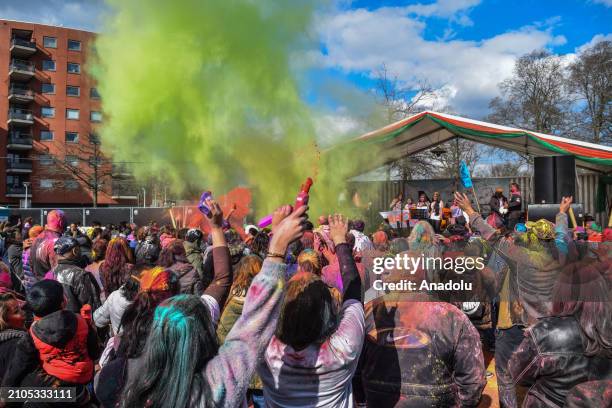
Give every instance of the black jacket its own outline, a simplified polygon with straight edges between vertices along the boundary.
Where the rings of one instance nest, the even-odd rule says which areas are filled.
[[[479,401],[486,382],[484,361],[479,334],[467,317],[453,305],[435,301],[423,293],[410,293],[392,292],[366,304],[366,338],[353,383],[356,400],[377,408],[458,407],[475,407]]]
[[[508,203],[507,198],[504,196],[498,197],[494,195],[491,198],[489,203],[491,212],[494,212],[501,216],[500,211],[502,207],[502,206],[501,200],[502,198],[504,203]]]
[[[79,314],[81,307],[85,304],[89,304],[94,312],[100,305],[100,289],[94,276],[90,273],[85,271],[80,267],[77,262],[66,260],[59,260],[57,265],[53,270],[57,281],[63,285],[68,303],[66,309]]]
[[[522,211],[522,198],[520,193],[516,194],[511,194],[511,197],[508,203],[508,217],[511,219],[517,219],[521,217]]]
[[[581,331],[578,321],[572,316],[542,318],[533,326],[525,331],[525,338],[517,350],[512,356],[509,362],[509,369],[515,383],[521,383],[531,386],[525,398],[524,406],[533,407],[549,407],[553,406],[562,407],[569,391],[575,386],[583,382],[607,378],[612,378],[612,365],[610,359],[598,357],[589,357],[585,355]]]
[[[6,329],[0,332],[0,382],[3,377],[6,371],[11,359],[13,355],[17,344],[19,340],[23,337],[27,335],[27,332],[23,330]]]

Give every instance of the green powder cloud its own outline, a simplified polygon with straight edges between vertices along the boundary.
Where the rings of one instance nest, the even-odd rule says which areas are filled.
[[[104,149],[118,162],[134,163],[130,168],[141,181],[161,176],[177,193],[196,188],[209,188],[219,194],[239,185],[252,187],[260,215],[283,202],[292,200],[305,176],[314,176],[324,196],[316,197],[317,183],[312,197],[320,208],[333,202],[341,181],[345,160],[321,165],[311,110],[300,97],[298,76],[299,56],[317,44],[310,34],[311,20],[318,2],[295,0],[208,0],[107,0],[113,12],[95,45],[97,57],[90,70],[99,83],[106,123],[100,132]]]

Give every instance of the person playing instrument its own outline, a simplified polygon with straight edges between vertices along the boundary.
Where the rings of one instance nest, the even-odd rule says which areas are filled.
[[[508,212],[508,202],[507,198],[503,194],[503,188],[496,188],[494,195],[491,197],[489,205],[490,205],[491,212],[487,220],[490,225],[496,228],[501,228],[505,223],[505,218]]]

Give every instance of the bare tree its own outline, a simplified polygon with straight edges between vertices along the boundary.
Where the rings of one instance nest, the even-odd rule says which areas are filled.
[[[402,181],[418,178],[433,177],[457,177],[459,161],[463,159],[473,168],[476,164],[480,156],[480,150],[476,143],[465,140],[452,140],[441,145],[436,154],[429,151],[418,153],[404,157],[390,164],[388,172],[398,174]],[[425,80],[414,86],[404,86],[399,80],[397,76],[390,73],[384,64],[376,73],[376,90],[379,98],[379,102],[386,112],[388,122],[394,122],[428,109],[437,103],[439,98],[435,90]],[[436,109],[442,111],[449,111],[450,107],[444,106]]]
[[[529,174],[525,167],[521,163],[517,161],[512,162],[510,161],[504,162],[496,163],[490,166],[488,166],[486,170],[479,170],[475,172],[475,175],[481,177],[514,177],[525,176]]]
[[[569,85],[571,91],[575,93],[584,105],[580,112],[583,118],[582,122],[588,130],[588,138],[595,143],[610,142],[612,137],[612,41],[602,41],[583,51],[570,66]]]
[[[70,185],[76,182],[86,187],[92,196],[92,206],[97,207],[99,193],[103,192],[112,194],[111,181],[113,169],[112,163],[103,155],[99,138],[95,135],[89,135],[88,142],[70,143],[54,142],[52,150],[47,145],[43,153],[49,162],[41,174],[41,177],[54,177],[54,181],[65,189],[75,188]]]
[[[500,83],[501,96],[493,99],[489,105],[492,112],[489,117],[490,121],[550,134],[557,134],[563,132],[567,125],[566,118],[571,106],[571,99],[565,90],[566,74],[561,58],[546,51],[535,51],[519,58],[515,64],[513,76]]]

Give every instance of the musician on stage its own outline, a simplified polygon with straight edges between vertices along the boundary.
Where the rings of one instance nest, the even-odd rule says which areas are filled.
[[[403,191],[400,191],[398,195],[393,199],[389,207],[392,211],[400,211],[402,210],[403,198]]]
[[[508,202],[507,198],[503,194],[503,188],[496,188],[494,195],[491,197],[489,205],[491,211],[487,219],[488,224],[496,228],[500,228],[505,225],[506,216],[508,212]]]
[[[510,184],[510,199],[508,205],[508,227],[510,230],[514,230],[516,224],[519,223],[522,215],[522,200],[520,188],[518,184],[514,182]]]
[[[440,233],[440,222],[442,218],[442,211],[444,207],[444,202],[441,198],[439,192],[434,192],[433,199],[429,207],[429,215],[430,221],[436,232],[436,233]]]
[[[419,191],[419,199],[417,203],[416,204],[416,208],[419,209],[425,209],[429,210],[429,206],[430,204],[429,200],[427,196],[424,191]]]

